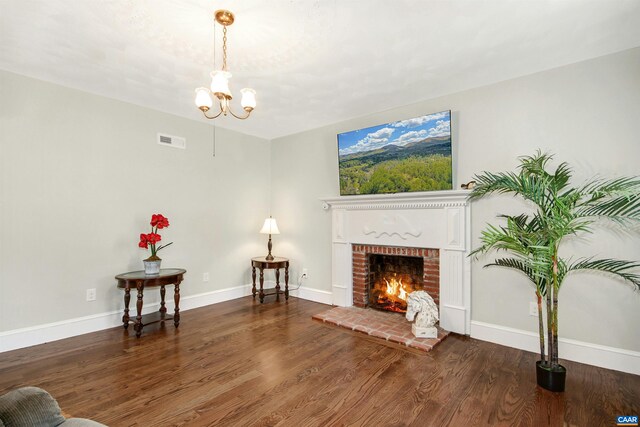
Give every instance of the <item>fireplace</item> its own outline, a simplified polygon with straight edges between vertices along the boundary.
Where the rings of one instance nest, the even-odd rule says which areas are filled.
[[[439,249],[397,247],[376,245],[352,245],[353,273],[353,305],[361,308],[368,307],[377,309],[402,313],[406,311],[406,294],[418,290],[423,290],[429,293],[436,303],[439,304]]]
[[[445,330],[469,335],[471,318],[470,263],[470,220],[467,189],[418,193],[408,193],[388,195],[363,195],[324,199],[323,209],[330,209],[332,226],[332,301],[334,305],[345,307],[353,306],[368,307],[369,290],[368,255],[372,253],[387,255],[423,257],[423,287],[438,304],[440,311],[440,326]],[[378,248],[370,251],[363,250],[367,246]]]

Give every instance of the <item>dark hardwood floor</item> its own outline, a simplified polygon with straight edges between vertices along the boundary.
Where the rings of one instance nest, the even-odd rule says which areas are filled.
[[[68,414],[93,419],[111,426],[229,425],[330,426],[352,425],[373,426],[548,426],[615,426],[617,415],[640,415],[640,377],[572,362],[563,362],[569,370],[565,394],[553,394],[535,386],[534,354],[453,334],[429,354],[418,353],[353,332],[312,321],[311,316],[330,307],[292,297],[288,303],[274,301],[270,296],[262,306],[249,297],[183,312],[180,328],[175,330],[172,323],[148,326],[139,340],[132,331],[115,328],[38,346],[0,354],[0,393],[20,386],[33,385],[49,390]]]

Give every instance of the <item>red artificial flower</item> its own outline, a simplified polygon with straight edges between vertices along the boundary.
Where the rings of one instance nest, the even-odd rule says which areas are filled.
[[[165,228],[169,226],[169,222],[167,218],[160,214],[153,214],[152,216],[151,223],[150,223],[152,227],[157,227],[157,229],[161,229]]]
[[[138,246],[144,249],[148,249],[150,248],[152,256],[156,256],[156,252],[172,244],[173,242],[163,245],[159,245],[156,249],[156,244],[161,241],[161,235],[157,233],[158,229],[162,229],[169,226],[169,222],[167,218],[160,214],[153,214],[150,222],[151,226],[151,233],[145,234],[140,234],[140,240]]]
[[[148,247],[147,235],[145,234],[140,234],[140,241],[138,245],[141,248],[147,249]]]
[[[148,243],[153,245],[160,241],[161,241],[161,237],[159,234],[155,233],[150,233],[146,235],[146,239]]]

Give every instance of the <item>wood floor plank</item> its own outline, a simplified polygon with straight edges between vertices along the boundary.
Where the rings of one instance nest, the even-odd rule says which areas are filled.
[[[147,326],[139,340],[132,331],[115,328],[29,348],[0,354],[0,393],[22,386],[33,385],[44,388],[54,395],[67,413],[96,420],[111,426],[524,426],[613,426],[617,415],[640,415],[640,377],[572,362],[562,362],[568,369],[566,393],[552,393],[535,386],[535,354],[452,334],[432,352],[426,354],[313,320],[311,316],[330,307],[296,298],[278,302],[269,298],[261,305],[250,297],[183,312],[180,327],[176,330],[171,323]]]

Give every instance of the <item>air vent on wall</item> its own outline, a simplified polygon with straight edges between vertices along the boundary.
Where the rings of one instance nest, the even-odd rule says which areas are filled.
[[[158,133],[158,144],[171,147],[176,148],[186,149],[186,139],[182,137],[173,136],[165,134]]]

